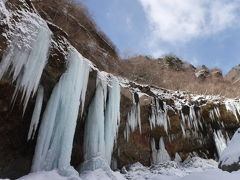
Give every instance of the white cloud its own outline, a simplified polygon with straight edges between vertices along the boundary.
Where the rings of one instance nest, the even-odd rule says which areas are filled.
[[[179,42],[187,42],[195,38],[212,35],[233,26],[237,25],[240,15],[240,0],[139,0],[144,10],[150,25],[151,32],[150,36],[152,41],[154,41],[150,43],[155,44],[160,40],[175,44]]]

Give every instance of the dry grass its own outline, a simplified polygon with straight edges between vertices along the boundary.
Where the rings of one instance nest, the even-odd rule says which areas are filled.
[[[55,24],[67,33],[68,39],[71,43],[79,52],[92,61],[102,70],[111,71],[113,64],[116,63],[116,59],[118,59],[118,54],[117,50],[115,46],[107,37],[97,26],[87,10],[80,2],[71,0],[32,0],[34,5],[42,17],[47,20]]]
[[[207,94],[222,95],[228,97],[240,97],[239,84],[234,84],[221,78],[209,78],[202,80],[195,77],[195,69],[191,66],[188,68],[181,68],[183,63],[180,59],[173,55],[167,56],[163,59],[154,60],[145,56],[137,56],[120,62],[116,48],[112,42],[107,37],[104,33],[102,33],[94,22],[86,8],[82,4],[72,0],[32,0],[35,6],[43,18],[54,23],[67,33],[69,41],[86,57],[95,63],[99,69],[107,71],[120,76],[126,77],[137,82],[156,86],[174,90],[182,90],[200,94]]]
[[[198,94],[219,95],[227,97],[232,98],[240,97],[240,84],[233,83],[224,79],[223,77],[213,77],[209,76],[208,78],[204,79],[200,79],[195,76],[195,68],[191,66],[185,69],[178,65],[177,66],[166,64],[165,59],[160,59],[154,60],[150,58],[143,56],[138,56],[125,61],[124,66],[126,70],[123,75],[124,76],[128,77],[132,80],[136,81],[140,83],[148,84],[173,90],[178,90],[187,91]],[[214,69],[209,72],[215,71],[219,69]]]

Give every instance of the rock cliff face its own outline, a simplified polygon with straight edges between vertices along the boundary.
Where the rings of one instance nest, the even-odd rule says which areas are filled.
[[[83,114],[79,113],[76,125],[72,149],[71,161],[71,165],[76,168],[85,160],[84,142],[86,131],[85,125],[92,106],[93,100],[96,96],[99,83],[99,75],[109,78],[116,78],[121,87],[120,120],[118,128],[118,133],[113,150],[111,165],[113,169],[118,168],[137,161],[145,165],[149,165],[152,163],[161,162],[168,158],[174,159],[176,154],[180,155],[181,159],[185,159],[189,156],[198,156],[206,158],[217,158],[225,147],[229,139],[239,126],[240,110],[240,101],[236,99],[227,99],[223,97],[217,96],[196,95],[185,92],[172,91],[147,85],[138,84],[121,77],[115,77],[112,75],[104,72],[100,72],[94,65],[89,62],[89,66],[91,67],[83,109]],[[69,50],[73,48],[66,35],[59,27],[42,19],[35,9],[31,2],[22,0],[9,0],[0,2],[0,95],[0,140],[1,144],[0,159],[0,178],[15,178],[26,174],[30,171],[38,132],[33,140],[27,141],[28,137],[28,131],[30,126],[36,100],[36,92],[40,83],[44,89],[43,104],[42,111],[40,111],[42,118],[49,99],[54,92],[54,88],[58,82],[62,81],[62,77],[69,68]],[[36,38],[35,31],[43,27],[50,35],[49,48],[46,61],[42,70],[38,79],[39,83],[28,81],[29,75],[24,82],[23,78],[15,77],[18,73],[23,76],[28,70],[26,64],[22,63],[23,55],[27,51],[27,58],[31,55]],[[28,95],[24,89],[26,84],[30,85],[36,86],[36,90],[31,92],[27,103],[25,114],[23,102]],[[20,88],[13,102],[12,99],[14,92],[16,88]],[[40,44],[37,49],[41,49],[40,55],[44,54],[42,46]],[[35,71],[40,69],[40,65],[33,70]],[[105,99],[105,103],[109,100],[109,96]],[[15,51],[19,52],[16,57]],[[6,63],[12,61],[12,64]]]

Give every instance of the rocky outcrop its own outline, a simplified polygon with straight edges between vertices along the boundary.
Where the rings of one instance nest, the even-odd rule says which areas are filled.
[[[199,78],[204,79],[208,77],[209,75],[209,69],[205,66],[204,65],[196,69],[195,74],[196,77]]]
[[[233,83],[234,84],[239,84],[240,82],[240,65],[237,66],[232,68],[225,77],[225,79]]]
[[[168,153],[170,158],[174,159],[177,152],[183,160],[190,156],[199,156],[207,158],[216,158],[219,148],[218,144],[219,140],[225,143],[239,126],[240,100],[228,99],[218,96],[210,96],[190,94],[186,92],[172,91],[152,86],[139,84],[117,76],[121,86],[121,104],[120,108],[121,114],[121,118],[118,130],[118,134],[113,152],[112,163],[112,168],[120,168],[125,165],[130,163],[139,162],[145,165],[149,165],[157,160],[151,156],[153,151],[159,151],[162,142],[164,144],[164,148]],[[27,142],[27,136],[36,99],[35,94],[30,99],[26,110],[23,117],[22,93],[19,93],[14,104],[11,104],[12,96],[16,87],[18,86],[11,73],[6,72],[6,74],[0,81],[0,122],[1,126],[0,130],[1,134],[0,139],[1,144],[0,159],[0,178],[16,178],[29,172],[30,170],[36,139]],[[25,24],[37,23],[36,19],[42,22],[51,30],[52,35],[49,54],[46,65],[41,75],[40,83],[44,88],[43,110],[45,108],[48,100],[52,92],[54,87],[64,72],[66,72],[68,61],[68,50],[71,45],[65,33],[59,27],[40,18],[29,4],[24,1],[20,1],[8,0],[0,3],[1,12],[0,16],[4,19],[0,24],[2,28],[0,37],[1,41],[0,57],[1,63],[13,42],[19,42],[12,38],[14,33],[18,36],[22,34],[20,37],[23,42],[29,37],[24,34],[29,26],[15,26],[24,21]],[[71,163],[75,168],[84,161],[83,152],[84,126],[90,104],[95,94],[97,77],[99,71],[96,67],[91,66],[92,71],[90,72],[83,115],[78,118],[73,145]],[[102,74],[109,76],[108,72]]]
[[[196,68],[195,72],[195,76],[198,78],[203,80],[211,78],[212,79],[222,80],[223,78],[222,71],[219,69],[218,68],[210,69],[204,65],[201,66],[197,68]]]

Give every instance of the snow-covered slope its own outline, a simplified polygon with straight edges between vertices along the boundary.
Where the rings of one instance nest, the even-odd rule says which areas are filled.
[[[150,167],[146,167],[140,164],[141,163],[136,163],[122,170],[123,174],[119,172],[113,172],[116,180],[164,180],[193,180],[191,179],[200,180],[214,180],[212,179],[225,180],[227,179],[232,180],[239,180],[240,171],[231,173],[226,172],[221,170],[217,168],[217,163],[213,160],[206,160],[198,158],[187,159],[184,163],[179,163],[172,161],[156,165]],[[80,175],[80,177],[76,176],[66,177],[61,176],[56,170],[51,171],[39,172],[30,174],[23,177],[19,178],[19,180],[63,180],[110,180],[107,174],[101,169],[99,169],[92,171],[86,171]]]

